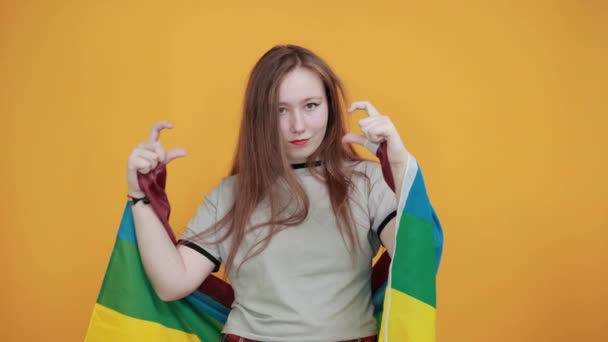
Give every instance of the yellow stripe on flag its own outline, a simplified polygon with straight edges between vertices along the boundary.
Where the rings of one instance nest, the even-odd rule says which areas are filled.
[[[385,296],[384,310],[389,310],[384,314],[378,342],[398,341],[403,342],[420,342],[435,341],[435,332],[436,312],[435,308],[404,293],[394,289],[390,289],[390,293]]]
[[[127,316],[99,304],[95,304],[86,337],[85,342],[145,342],[202,342],[197,336],[178,330],[166,327],[157,323],[138,319]]]

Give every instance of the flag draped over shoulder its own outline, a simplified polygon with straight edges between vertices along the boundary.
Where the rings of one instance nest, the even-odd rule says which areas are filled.
[[[138,249],[132,212],[129,204],[126,205],[114,247],[101,289],[91,317],[85,341],[111,341],[115,342],[138,341],[158,342],[163,341],[179,342],[184,341],[219,341],[221,330],[227,318],[230,306],[234,298],[231,286],[214,276],[209,276],[199,289],[184,299],[169,302],[165,302],[159,299],[145,274]],[[166,176],[165,166],[163,165],[139,180],[141,188],[146,194],[171,239],[176,242],[175,237],[168,223],[170,208],[164,191]]]
[[[222,328],[227,319],[234,296],[231,286],[213,275],[209,276],[198,290],[181,300],[166,302],[159,299],[146,276],[139,254],[130,204],[126,204],[116,240],[97,301],[94,306],[85,339],[88,342],[106,341],[121,342],[131,341],[170,342],[192,341],[219,342]],[[372,285],[375,313],[381,327],[379,341],[402,342],[434,342],[435,330],[436,285],[435,277],[442,251],[443,237],[440,224],[428,198],[420,170],[415,160],[411,157],[403,182],[401,198],[398,208],[395,253],[392,263],[386,252],[375,264],[372,273]],[[149,174],[140,176],[139,183],[171,239],[176,243],[176,239],[169,224],[170,206],[165,192],[166,168],[162,164]],[[377,151],[387,183],[394,188],[384,144]]]

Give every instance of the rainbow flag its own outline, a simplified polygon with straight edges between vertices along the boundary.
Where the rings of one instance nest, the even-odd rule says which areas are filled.
[[[119,342],[136,341],[159,342],[163,341],[172,342],[191,341],[214,342],[220,341],[222,329],[235,296],[230,285],[211,274],[196,292],[179,301],[165,302],[158,298],[145,274],[138,250],[130,204],[126,204],[115,244],[99,295],[93,310],[85,338],[87,342],[108,341]],[[392,263],[386,251],[374,266],[372,274],[372,285],[375,314],[381,328],[379,341],[404,342],[410,341],[425,342],[434,340],[435,304],[435,273],[438,267],[443,241],[441,227],[428,199],[420,171],[413,158],[403,183],[403,195],[399,205],[395,257]],[[163,164],[148,175],[140,177],[139,182],[171,238],[177,242],[169,223],[170,206],[165,192],[166,168]],[[392,185],[392,178],[383,147],[376,152],[382,163],[384,175],[388,183]]]
[[[435,341],[436,321],[436,274],[439,268],[443,246],[443,231],[437,215],[430,202],[421,170],[415,158],[410,154],[408,164],[402,182],[401,196],[398,204],[396,234],[393,259],[391,263],[384,298],[383,311],[378,342],[428,342]],[[394,184],[388,172],[389,168],[386,152],[386,146],[381,146],[377,151],[387,183],[394,189]]]

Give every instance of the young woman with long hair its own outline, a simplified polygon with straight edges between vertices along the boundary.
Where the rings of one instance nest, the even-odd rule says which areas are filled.
[[[167,301],[183,298],[193,292],[222,262],[236,295],[224,331],[226,341],[372,341],[378,329],[373,313],[370,285],[372,262],[381,242],[391,255],[394,248],[396,195],[385,182],[380,165],[359,156],[351,144],[371,145],[385,142],[395,185],[399,190],[409,155],[389,117],[380,114],[370,102],[355,102],[348,108],[342,83],[326,62],[309,50],[298,46],[275,46],[260,58],[251,73],[246,89],[239,137],[231,173],[207,194],[177,245],[173,244],[151,207],[143,200],[135,200],[132,209],[141,257],[146,273],[159,297]],[[160,131],[173,127],[167,121],[153,125],[148,141],[137,146],[128,158],[127,175],[129,195],[136,199],[145,197],[138,183],[138,173],[147,174],[160,163],[166,164],[187,154],[181,149],[165,150],[159,141]],[[357,110],[365,110],[369,115],[358,122],[364,135],[347,133],[344,115]]]

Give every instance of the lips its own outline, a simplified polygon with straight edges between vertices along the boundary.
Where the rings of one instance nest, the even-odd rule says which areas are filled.
[[[309,139],[305,139],[293,140],[289,142],[292,144],[298,146],[302,146],[306,144],[310,139],[310,138]]]

